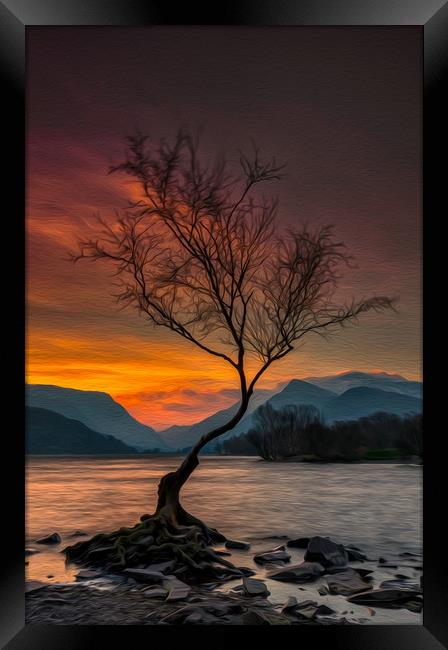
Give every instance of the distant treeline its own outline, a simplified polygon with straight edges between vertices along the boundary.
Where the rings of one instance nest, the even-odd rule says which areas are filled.
[[[221,454],[258,455],[266,460],[272,461],[290,459],[309,461],[352,461],[364,459],[374,459],[404,457],[414,455],[423,457],[422,436],[422,414],[403,417],[388,413],[380,412],[355,420],[337,421],[331,424],[326,424],[317,408],[310,405],[290,406],[277,411],[269,404],[264,404],[255,412],[253,428],[245,434],[223,441],[221,447]]]

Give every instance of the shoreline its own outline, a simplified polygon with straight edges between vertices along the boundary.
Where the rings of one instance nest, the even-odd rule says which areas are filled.
[[[287,536],[267,535],[259,540],[254,540],[244,550],[231,547],[219,550],[233,556],[228,558],[236,568],[247,567],[242,575],[202,584],[186,584],[170,573],[169,562],[156,573],[151,565],[141,573],[112,573],[95,568],[86,568],[76,565],[75,581],[46,583],[38,580],[26,581],[26,624],[85,625],[105,624],[132,625],[184,624],[209,625],[296,625],[421,624],[422,598],[422,554],[401,551],[394,558],[369,558],[357,547],[344,546],[328,539],[331,553],[350,553],[344,563],[324,567],[313,560],[305,560],[304,539],[292,540]],[[316,575],[295,576],[298,567],[319,565]],[[31,561],[41,553],[50,552],[50,548],[39,548],[37,554],[31,553],[26,560]],[[256,559],[261,551],[270,560],[260,564]],[[283,572],[287,579],[273,578],[273,572]],[[63,547],[52,545],[51,552],[59,554]],[[365,603],[351,602],[356,596],[366,599]],[[314,536],[305,543],[307,549],[312,540],[325,539]],[[381,594],[387,592],[390,602],[383,601]],[[73,539],[67,537],[62,544],[73,543]]]

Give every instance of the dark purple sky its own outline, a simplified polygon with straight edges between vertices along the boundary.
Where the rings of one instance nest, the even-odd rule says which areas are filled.
[[[368,315],[358,328],[347,329],[327,343],[313,338],[300,352],[290,356],[266,378],[266,386],[293,377],[355,369],[381,369],[417,378],[421,376],[420,327],[421,133],[421,28],[246,28],[240,27],[28,28],[28,189],[29,265],[28,270],[29,330],[28,381],[104,390],[116,396],[140,418],[158,426],[186,419],[192,421],[232,401],[233,377],[215,361],[199,360],[203,372],[195,375],[191,360],[198,355],[183,342],[150,330],[131,312],[116,316],[103,270],[70,266],[63,259],[74,238],[90,224],[95,210],[107,214],[113,206],[124,206],[130,188],[122,178],[106,176],[109,164],[120,158],[124,150],[123,137],[137,127],[157,138],[172,135],[180,125],[204,128],[203,143],[205,152],[226,151],[231,159],[254,138],[263,152],[287,164],[287,176],[274,188],[280,199],[280,219],[285,222],[331,223],[355,256],[359,267],[345,276],[342,289],[346,295],[390,294],[400,296],[399,314]],[[193,387],[198,399],[184,393]],[[146,353],[134,358],[136,347]],[[154,416],[154,400],[160,406]]]

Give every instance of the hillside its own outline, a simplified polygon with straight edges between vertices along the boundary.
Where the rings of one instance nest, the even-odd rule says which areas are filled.
[[[127,412],[125,408],[113,400],[111,396],[106,393],[94,391],[85,391],[49,385],[36,385],[27,385],[26,394],[26,406],[46,409],[83,423],[87,427],[101,434],[113,436],[128,445],[140,450],[153,448],[166,450],[170,448],[153,429],[137,421]]]
[[[46,409],[26,407],[26,449],[28,454],[50,455],[55,454],[83,455],[92,454],[134,454],[136,450],[111,436],[105,436],[92,430],[79,421],[67,418],[59,414]]]

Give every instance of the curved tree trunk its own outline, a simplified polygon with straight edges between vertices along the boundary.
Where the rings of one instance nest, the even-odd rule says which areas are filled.
[[[158,490],[158,500],[155,512],[153,516],[158,515],[162,516],[175,525],[199,525],[208,536],[213,538],[216,532],[209,529],[198,519],[183,509],[180,503],[180,491],[200,462],[198,456],[202,448],[212,440],[231,430],[241,419],[247,410],[249,399],[247,396],[242,401],[237,413],[225,424],[203,435],[190,451],[182,462],[178,469],[163,476],[159,483]]]

